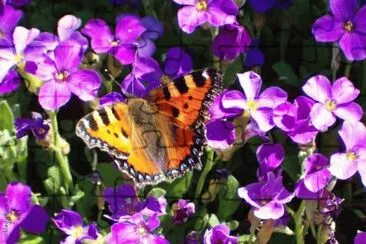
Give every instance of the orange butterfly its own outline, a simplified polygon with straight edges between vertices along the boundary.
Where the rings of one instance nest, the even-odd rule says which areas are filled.
[[[222,76],[213,67],[202,70],[193,72],[180,78],[170,81],[151,91],[147,98],[129,97],[126,103],[120,102],[113,105],[108,105],[87,115],[79,121],[76,127],[76,134],[83,139],[90,149],[96,147],[109,153],[120,170],[128,174],[135,182],[138,188],[148,184],[155,184],[168,179],[174,179],[195,168],[200,170],[201,166],[200,157],[202,153],[205,135],[204,123],[208,120],[208,107],[215,98],[222,90]]]

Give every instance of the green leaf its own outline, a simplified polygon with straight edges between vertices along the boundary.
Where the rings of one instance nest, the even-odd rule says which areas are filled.
[[[97,169],[101,174],[104,181],[105,186],[114,187],[116,182],[120,179],[121,175],[121,172],[117,170],[116,169],[113,165],[112,163],[100,163],[97,165]]]
[[[62,184],[61,183],[62,179],[62,175],[60,171],[59,167],[55,166],[51,166],[48,170],[48,177],[44,182],[45,187],[48,193],[50,194],[54,194],[58,193]]]
[[[217,226],[215,225],[220,224],[220,222],[218,218],[215,214],[211,214],[209,219],[208,222],[209,226],[212,227]]]
[[[285,172],[290,176],[294,183],[295,182],[299,179],[299,178],[301,174],[301,166],[297,155],[286,155],[285,159],[283,162],[282,166]]]
[[[166,195],[166,191],[164,189],[157,187],[153,188],[147,195],[149,198],[149,196],[157,198],[162,197]]]
[[[14,128],[13,124],[14,118],[13,113],[9,105],[6,100],[4,100],[0,102],[0,130],[8,130],[9,132],[13,132]]]
[[[39,244],[44,243],[44,239],[41,236],[29,234],[29,233],[22,232],[22,235],[20,241],[19,239],[19,243],[34,244]]]
[[[292,68],[289,64],[283,61],[280,61],[272,65],[273,70],[276,72],[279,77],[279,80],[283,81],[285,83],[290,85],[297,86],[300,84],[300,80],[298,76],[295,73]]]
[[[235,213],[240,204],[240,201],[237,195],[237,191],[239,187],[239,183],[234,176],[230,175],[227,180],[225,185],[226,186],[221,188],[218,195],[219,199],[219,205],[217,215],[218,216],[220,220],[225,221]]]
[[[188,172],[181,178],[179,178],[170,183],[165,182],[160,185],[160,186],[164,186],[163,188],[167,189],[167,193],[166,194],[167,198],[171,199],[171,198],[175,199],[176,198],[182,198],[185,193],[187,193],[188,190],[191,184],[192,176],[192,172]]]
[[[224,74],[223,81],[226,86],[228,86],[234,84],[237,77],[237,73],[238,73],[242,72],[243,68],[243,64],[240,57],[233,62],[229,64],[228,65],[226,70]]]
[[[230,229],[232,231],[236,230],[238,228],[240,224],[238,221],[234,220],[231,221],[226,223],[227,225]]]

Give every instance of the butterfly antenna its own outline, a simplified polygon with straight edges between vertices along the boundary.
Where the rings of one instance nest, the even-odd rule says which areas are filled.
[[[121,88],[122,88],[120,84],[115,80],[115,76],[114,78],[111,73],[110,73],[108,69],[106,69],[104,70],[107,75],[108,75],[111,80],[112,81],[118,86]]]

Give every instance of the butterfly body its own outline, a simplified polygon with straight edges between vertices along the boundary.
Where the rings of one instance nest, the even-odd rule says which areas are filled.
[[[83,139],[89,148],[98,148],[109,153],[120,170],[128,174],[136,183],[137,187],[149,184],[155,184],[162,181],[175,178],[194,168],[201,169],[200,157],[202,153],[205,135],[204,124],[207,119],[207,110],[209,105],[222,88],[221,75],[212,69],[206,69],[202,71],[197,71],[168,83],[150,92],[147,98],[130,97],[125,104],[121,102],[103,107],[90,113],[80,120],[76,128],[76,134]]]

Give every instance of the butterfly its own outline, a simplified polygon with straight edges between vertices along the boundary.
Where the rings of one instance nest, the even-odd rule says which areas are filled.
[[[89,148],[98,148],[109,153],[112,157],[119,170],[127,174],[135,181],[136,187],[153,184],[183,176],[187,172],[196,169],[201,169],[201,158],[205,141],[205,124],[209,118],[208,109],[210,105],[222,91],[222,75],[213,68],[208,68],[196,71],[176,79],[167,81],[155,89],[151,90],[145,98],[129,97],[126,102],[119,102],[112,105],[107,105],[84,116],[78,123],[76,127],[76,134],[86,143]]]

